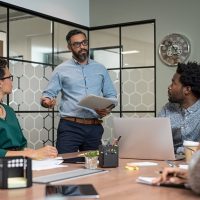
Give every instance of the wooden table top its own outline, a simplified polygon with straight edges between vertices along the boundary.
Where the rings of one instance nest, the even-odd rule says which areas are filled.
[[[119,167],[115,168],[105,168],[108,172],[93,175],[79,178],[60,181],[53,184],[93,184],[100,196],[100,199],[107,200],[130,200],[138,200],[142,199],[155,200],[167,200],[171,199],[182,200],[192,200],[199,199],[199,196],[195,195],[192,191],[184,189],[173,188],[152,186],[136,183],[136,178],[139,176],[157,176],[157,172],[167,165],[165,161],[151,161],[159,164],[157,166],[139,167],[139,170],[135,171],[129,170],[125,168],[127,162],[136,162],[139,160],[127,159],[119,159]],[[29,188],[21,189],[0,189],[0,200],[43,200],[45,199],[45,185],[41,184],[33,184],[33,186]],[[84,168],[84,164],[66,164],[69,166],[67,167],[37,171],[33,171],[33,177],[42,176],[55,173],[64,172],[80,168]],[[63,157],[69,157],[70,154],[63,154]]]

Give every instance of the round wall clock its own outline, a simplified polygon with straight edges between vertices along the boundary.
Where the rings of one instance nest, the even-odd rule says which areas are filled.
[[[180,62],[184,62],[189,57],[190,53],[190,43],[188,39],[184,35],[175,33],[171,33],[173,34],[170,34],[165,37],[164,38],[159,45],[159,55],[162,61],[166,64],[170,66],[175,66]]]

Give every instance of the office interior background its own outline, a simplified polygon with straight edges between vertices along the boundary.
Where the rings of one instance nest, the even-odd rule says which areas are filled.
[[[179,33],[184,35],[189,39],[191,46],[191,53],[188,60],[193,60],[200,61],[199,56],[200,42],[198,37],[200,32],[200,27],[199,20],[200,15],[198,10],[200,3],[198,0],[171,0],[167,1],[161,0],[99,0],[45,0],[41,1],[37,0],[33,1],[29,0],[7,0],[5,1],[0,1],[0,56],[8,59],[11,72],[14,76],[13,89],[13,94],[9,95],[5,100],[16,112],[24,133],[28,141],[28,146],[32,148],[38,148],[45,144],[54,144],[56,139],[56,132],[59,119],[58,109],[50,110],[45,109],[40,106],[40,101],[41,93],[48,81],[53,69],[61,62],[71,57],[71,53],[67,49],[67,45],[65,39],[66,33],[73,28],[78,28],[84,31],[89,37],[90,57],[102,63],[107,67],[118,93],[119,105],[115,108],[110,116],[106,117],[103,124],[105,129],[104,138],[113,137],[112,116],[129,117],[154,117],[161,108],[167,101],[167,88],[177,67],[168,66],[161,61],[158,54],[158,46],[162,39],[167,35],[173,33]]]

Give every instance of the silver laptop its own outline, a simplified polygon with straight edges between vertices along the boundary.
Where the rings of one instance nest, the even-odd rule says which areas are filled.
[[[175,160],[184,158],[182,155],[177,158],[175,155],[174,150],[173,141],[170,122],[169,118],[113,118],[114,132],[115,137],[117,138],[121,136],[119,143],[119,157],[122,158],[147,159],[160,160]]]

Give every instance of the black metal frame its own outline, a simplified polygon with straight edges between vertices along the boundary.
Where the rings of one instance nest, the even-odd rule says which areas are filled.
[[[122,46],[121,35],[122,27],[152,23],[154,24],[154,66],[129,67],[128,69],[133,69],[150,68],[154,68],[154,89],[155,93],[154,100],[154,110],[152,111],[122,111],[122,103],[120,105],[120,110],[118,111],[113,111],[113,113],[119,113],[121,118],[123,115],[123,113],[154,113],[154,116],[156,116],[156,28],[155,19],[146,20],[117,24],[93,27],[88,27],[78,24],[64,20],[44,14],[34,11],[17,6],[7,3],[0,1],[0,6],[7,8],[7,33],[9,36],[9,9],[13,9],[19,11],[24,12],[52,21],[53,30],[52,37],[52,55],[57,54],[57,52],[54,52],[54,24],[55,22],[76,27],[76,28],[80,28],[86,30],[88,34],[88,39],[90,36],[90,32],[92,31],[111,28],[119,28],[119,47]],[[53,146],[55,142],[54,133],[54,119],[55,113],[59,111],[57,111],[53,109],[52,111],[16,111],[16,113],[52,113],[52,136],[53,134],[52,139],[51,141]],[[120,54],[119,58],[120,68],[116,68],[120,70],[120,75],[119,79],[120,83],[120,89],[119,87],[120,95],[122,92],[122,83],[121,85],[122,77],[122,70],[127,68],[122,68],[121,47],[120,50]],[[46,65],[51,66],[53,70],[55,66],[54,63],[54,56],[52,56],[52,64],[43,63],[26,60],[19,60],[28,63],[41,64],[45,66]],[[7,55],[6,59],[15,61],[19,61],[18,59],[9,57],[9,37],[7,37],[7,42],[8,46],[7,51]],[[9,104],[9,95],[7,99],[7,104]],[[122,102],[122,96],[121,94],[120,97],[120,102]],[[113,68],[114,69],[107,69],[110,70],[117,70]],[[102,47],[102,49],[106,49],[104,48]]]

